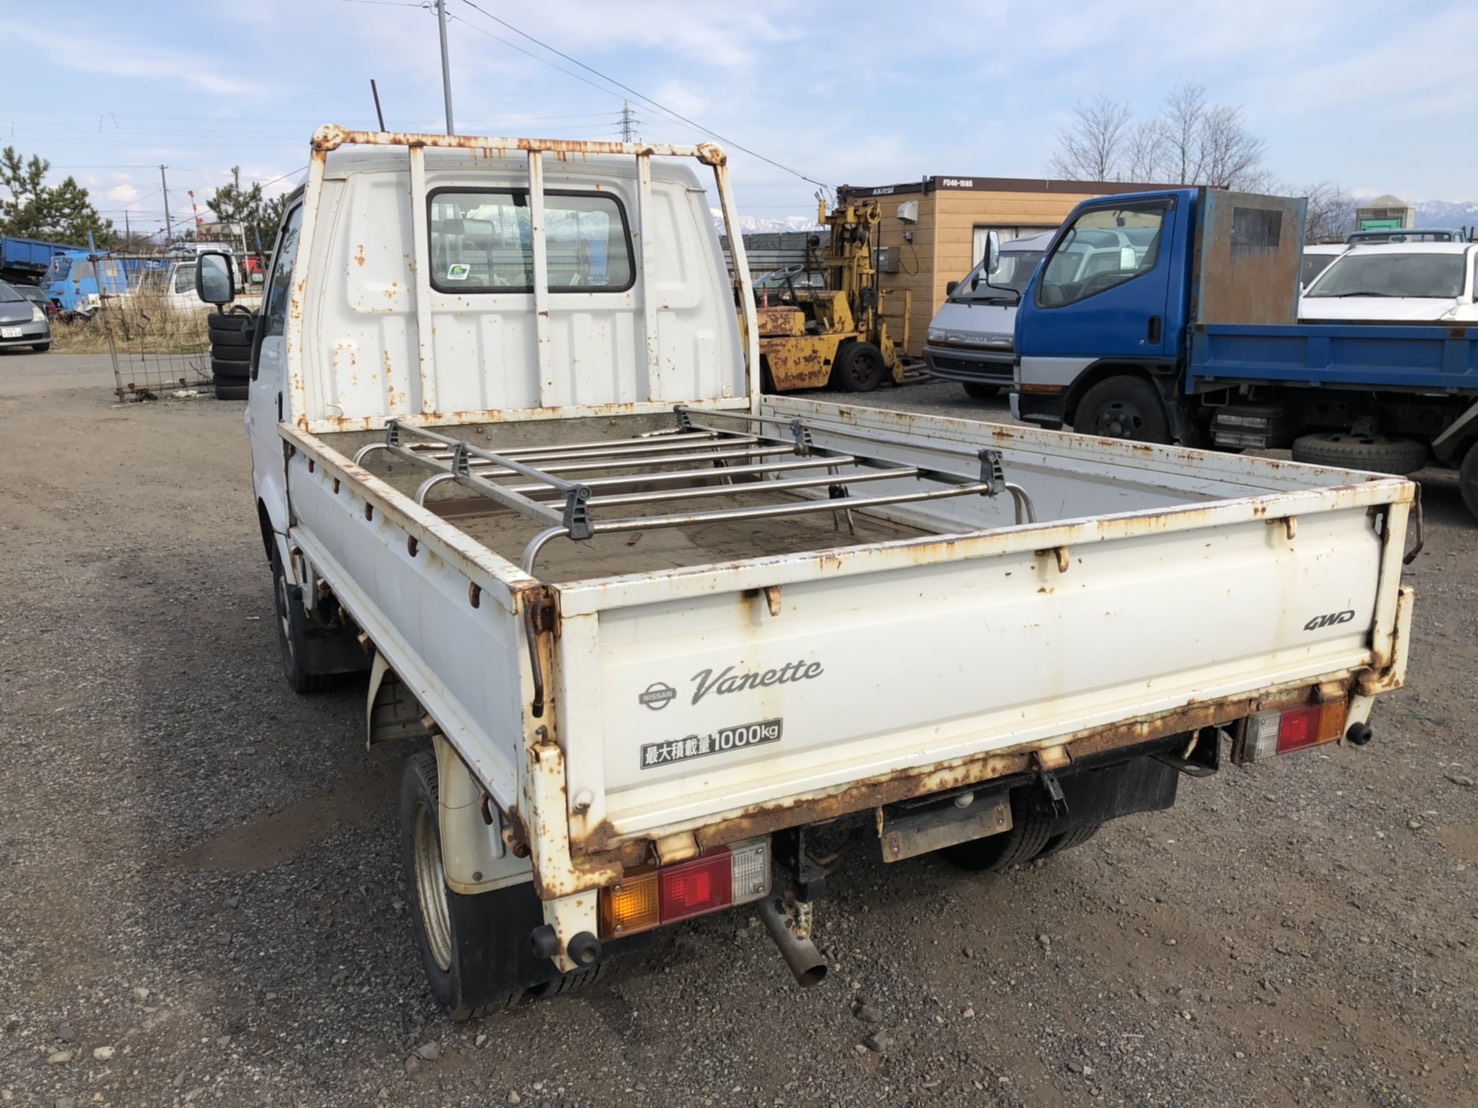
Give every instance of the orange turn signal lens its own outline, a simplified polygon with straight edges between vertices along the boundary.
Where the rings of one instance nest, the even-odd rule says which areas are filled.
[[[652,872],[623,878],[620,882],[603,889],[600,899],[602,936],[610,937],[630,934],[657,927],[661,922],[658,872]]]

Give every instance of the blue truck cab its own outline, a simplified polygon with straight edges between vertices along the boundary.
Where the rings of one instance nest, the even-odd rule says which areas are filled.
[[[1078,205],[1058,232],[1024,295],[1016,316],[1013,414],[1042,426],[1134,440],[1230,450],[1291,447],[1294,460],[1406,474],[1433,463],[1458,469],[1463,500],[1478,517],[1478,329],[1447,324],[1299,323],[1297,316],[1306,200],[1199,188],[1179,188],[1093,199]]]
[[[1019,308],[1016,322],[1017,406],[1022,419],[1052,427],[1068,424],[1080,432],[1159,442],[1199,440],[1204,432],[1186,423],[1184,362],[1190,328],[1199,323],[1234,322],[1277,325],[1296,323],[1304,201],[1184,188],[1103,198],[1079,205],[1058,233]]]

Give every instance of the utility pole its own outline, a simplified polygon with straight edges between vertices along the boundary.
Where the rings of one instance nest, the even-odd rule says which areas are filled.
[[[232,166],[232,170],[234,181],[234,185],[238,195],[240,191],[240,166]]]
[[[168,201],[167,182],[165,174],[166,166],[161,164],[160,168],[162,189],[164,200],[165,227],[164,232],[164,245],[167,250],[169,245],[171,224]]]
[[[453,119],[452,99],[447,36],[445,0],[437,0],[437,7],[446,117],[446,132],[449,136],[455,134]]]

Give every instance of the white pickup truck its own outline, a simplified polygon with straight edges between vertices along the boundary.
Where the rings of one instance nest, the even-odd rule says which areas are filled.
[[[664,924],[752,902],[803,984],[826,972],[808,932],[829,864],[848,843],[874,843],[888,862],[936,850],[970,869],[998,868],[1081,843],[1108,819],[1172,805],[1179,780],[1325,743],[1369,741],[1372,697],[1402,683],[1412,595],[1399,581],[1415,486],[1398,478],[759,394],[753,300],[721,149],[353,132],[329,126],[314,134],[308,180],[289,202],[255,339],[247,420],[262,544],[272,568],[285,674],[297,691],[312,691],[335,673],[368,669],[368,740],[411,746],[402,793],[404,855],[431,992],[456,1017],[582,984]],[[697,170],[704,167],[732,235],[735,277],[727,273]],[[232,292],[229,265],[206,254],[200,284],[214,301]]]

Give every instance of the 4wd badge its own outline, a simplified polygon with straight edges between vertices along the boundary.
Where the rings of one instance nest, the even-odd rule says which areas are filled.
[[[639,694],[638,699],[640,703],[653,710],[660,710],[676,697],[677,693],[676,689],[662,682],[655,682]]]

